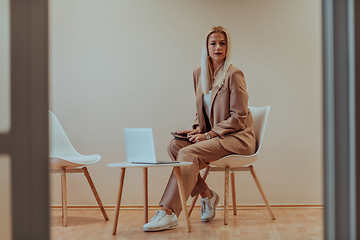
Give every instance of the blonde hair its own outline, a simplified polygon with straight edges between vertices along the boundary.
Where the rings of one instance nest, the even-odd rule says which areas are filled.
[[[227,42],[227,50],[225,59],[224,63],[220,66],[217,74],[215,78],[213,86],[217,86],[221,87],[225,80],[225,75],[230,65],[231,51],[231,42],[230,37],[228,33],[225,28],[221,26],[217,26],[210,29],[204,40],[203,45],[201,60],[201,84],[203,93],[208,94],[210,89],[211,78],[213,74],[213,71],[211,67],[211,62],[207,47],[210,34],[219,32],[224,34],[226,38]]]

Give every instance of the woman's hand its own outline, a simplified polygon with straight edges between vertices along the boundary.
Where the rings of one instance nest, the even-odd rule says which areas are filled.
[[[206,136],[207,135],[203,134],[197,133],[199,134],[189,135],[189,141],[195,143],[200,142],[206,140]],[[214,138],[215,137],[219,135],[216,132],[210,131],[208,133],[210,136],[210,138]]]
[[[200,134],[201,131],[199,125],[194,130],[188,134],[189,138],[189,141],[193,143],[196,143],[201,141],[206,140],[204,134]],[[200,136],[203,135],[203,137]]]
[[[197,125],[196,129],[190,130],[178,131],[175,133],[180,134],[187,134],[188,137],[190,142],[194,143],[206,140],[205,135],[206,134],[200,134],[200,127],[198,126]]]
[[[190,136],[188,135],[194,130],[185,130],[183,131],[176,131],[175,134],[179,134],[178,135],[186,137],[188,140]]]
[[[189,141],[193,143],[196,143],[206,140],[205,135],[206,134],[202,134],[198,133],[199,134],[190,135]]]
[[[178,131],[175,133],[180,134],[188,134],[186,135],[190,137],[195,134],[200,133],[200,127],[198,126],[197,125],[196,129],[190,130]]]

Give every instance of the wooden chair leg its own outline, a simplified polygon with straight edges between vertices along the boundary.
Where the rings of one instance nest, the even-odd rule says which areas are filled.
[[[174,170],[176,175],[178,186],[179,191],[181,200],[181,202],[184,214],[186,224],[188,232],[191,232],[189,217],[186,204],[186,199],[184,190],[183,185],[182,177],[181,176],[180,167],[174,167]]]
[[[62,167],[61,176],[61,182],[62,200],[62,208],[63,226],[66,227],[67,227],[68,223],[67,216],[67,198],[66,181],[66,168],[64,167]]]
[[[198,198],[199,194],[197,195],[193,198],[192,203],[189,209],[189,218],[191,214]],[[202,177],[204,181],[205,181],[208,175],[210,168],[210,166],[206,167],[206,168]]]
[[[101,211],[105,219],[105,220],[109,220],[108,216],[105,210],[101,200],[96,189],[94,184],[86,167],[84,167],[82,168],[85,176],[88,182],[93,193]]]
[[[117,202],[115,212],[114,222],[113,229],[113,235],[116,235],[117,230],[117,226],[118,222],[119,214],[121,200],[123,187],[125,174],[125,169],[127,168],[121,168],[120,184],[119,189]]]
[[[148,223],[148,168],[146,167],[144,167],[143,170],[144,189],[144,214],[145,224]]]
[[[225,170],[225,180],[224,197],[224,225],[228,225],[228,200],[229,184],[229,167],[226,167]]]
[[[235,184],[235,179],[234,172],[232,171],[230,172],[231,180],[232,195],[233,211],[233,215],[237,215],[236,199]]]
[[[265,204],[268,210],[272,220],[275,220],[275,217],[272,211],[268,201],[262,188],[256,174],[254,169],[252,165],[250,165],[249,168],[253,177],[254,180],[262,197]]]
[[[64,217],[64,212],[63,208],[64,204],[63,189],[63,182],[62,173],[62,169],[60,173],[61,173],[61,194],[62,208],[61,215],[63,219]]]

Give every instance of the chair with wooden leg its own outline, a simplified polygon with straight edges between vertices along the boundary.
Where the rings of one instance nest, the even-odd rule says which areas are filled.
[[[60,123],[54,114],[49,110],[50,148],[49,150],[50,154],[50,171],[53,173],[61,173],[61,181],[62,203],[62,208],[63,226],[68,226],[67,215],[67,201],[66,178],[66,173],[84,173],[87,180],[98,204],[103,215],[106,220],[110,220],[109,219],[93,182],[87,169],[86,165],[92,164],[98,162],[101,158],[101,156],[97,154],[89,155],[83,155],[77,152],[72,145],[67,136]]]
[[[229,177],[231,180],[231,185],[233,209],[233,214],[237,216],[236,202],[235,183],[235,179],[234,172],[239,171],[248,171],[250,172],[261,195],[265,204],[270,215],[272,220],[275,220],[275,217],[258,179],[253,166],[252,163],[256,161],[258,157],[261,147],[263,140],[267,120],[270,109],[270,106],[262,107],[249,107],[250,111],[252,112],[254,124],[254,131],[256,139],[256,144],[257,148],[255,154],[251,155],[229,155],[211,163],[206,169],[203,176],[204,180],[205,180],[209,171],[225,171],[224,203],[224,224],[227,225],[228,223],[228,206],[229,202],[228,198],[229,192]],[[189,215],[190,215],[197,200],[198,196],[195,196],[189,210]]]

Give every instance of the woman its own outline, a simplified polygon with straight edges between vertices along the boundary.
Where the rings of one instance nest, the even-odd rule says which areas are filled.
[[[209,188],[199,174],[199,170],[204,168],[211,162],[231,154],[254,154],[256,145],[253,129],[253,121],[251,113],[248,107],[248,97],[243,73],[230,64],[231,48],[230,36],[222,26],[211,28],[204,41],[201,63],[201,68],[195,69],[193,74],[197,114],[192,130],[178,131],[177,134],[187,134],[189,140],[173,139],[168,146],[168,152],[172,160],[192,162],[191,166],[181,167],[181,172],[184,183],[185,198],[201,194],[201,219],[205,222],[213,220],[215,216],[215,208],[219,201],[219,196]],[[178,191],[175,173],[173,171],[160,203],[162,209],[157,211],[154,217],[143,227],[144,231],[157,231],[174,228],[179,224],[177,218],[181,211],[181,203]]]

